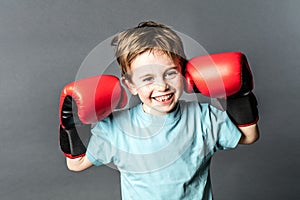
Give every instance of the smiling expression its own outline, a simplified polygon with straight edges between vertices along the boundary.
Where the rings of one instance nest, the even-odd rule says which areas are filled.
[[[144,112],[154,115],[158,115],[158,116],[166,114],[173,110],[182,94],[183,90],[183,79],[181,73],[181,67],[178,62],[175,62],[169,57],[164,53],[158,50],[153,51],[147,51],[136,57],[134,61],[132,62],[129,74],[131,80],[127,80],[123,81],[133,95],[138,95],[143,104],[143,108]]]

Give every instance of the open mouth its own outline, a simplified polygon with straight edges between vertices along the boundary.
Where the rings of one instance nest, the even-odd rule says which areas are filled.
[[[155,101],[164,102],[170,100],[173,96],[175,94],[171,93],[173,94],[162,95],[162,96],[153,97],[153,99],[157,100]]]

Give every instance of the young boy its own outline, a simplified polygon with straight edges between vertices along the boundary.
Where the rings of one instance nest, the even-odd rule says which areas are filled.
[[[170,199],[213,199],[212,194],[209,170],[212,156],[216,151],[235,148],[239,144],[252,144],[258,139],[257,117],[256,104],[251,101],[254,117],[245,127],[232,122],[240,119],[235,119],[236,115],[219,110],[209,105],[196,102],[187,102],[179,99],[185,90],[186,79],[185,56],[182,43],[176,33],[167,26],[150,21],[142,23],[136,27],[123,32],[114,38],[113,43],[116,47],[116,56],[122,70],[122,79],[123,83],[133,95],[138,95],[142,103],[131,108],[114,112],[96,124],[92,130],[92,134],[86,152],[77,158],[67,158],[67,167],[73,171],[82,171],[94,165],[98,166],[113,162],[120,172],[121,176],[122,199],[145,199],[149,200]]]

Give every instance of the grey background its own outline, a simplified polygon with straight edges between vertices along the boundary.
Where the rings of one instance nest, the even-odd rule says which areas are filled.
[[[65,199],[120,199],[119,172],[108,167],[95,167],[80,173],[71,172],[66,169],[64,158],[59,150],[57,138],[59,94],[62,87],[67,83],[73,81],[82,61],[97,44],[123,29],[135,26],[138,22],[151,19],[167,24],[198,41],[210,54],[225,51],[244,51],[249,58],[255,80],[255,93],[259,101],[261,138],[256,144],[249,146],[241,146],[235,150],[217,153],[213,159],[212,170],[212,180],[215,199],[229,200],[278,199],[300,199],[299,182],[299,110],[300,68],[299,64],[300,50],[300,1],[294,0],[218,0],[206,0],[130,1],[88,0],[84,1],[74,0],[1,0],[0,5],[0,100],[1,107],[0,127],[0,196],[1,200],[26,199]]]

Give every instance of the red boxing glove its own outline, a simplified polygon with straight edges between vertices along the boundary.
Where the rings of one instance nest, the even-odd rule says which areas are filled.
[[[219,98],[221,101],[226,99],[227,108],[226,109],[228,114],[235,123],[240,126],[247,126],[256,123],[258,119],[257,100],[252,92],[253,86],[253,79],[251,71],[245,55],[239,52],[229,52],[196,57],[188,61],[186,67],[184,74],[186,79],[186,92],[199,92],[206,96],[213,98]]]
[[[115,109],[126,107],[127,101],[127,96],[125,91],[122,87],[117,77],[110,75],[102,75],[100,76],[95,76],[83,79],[67,84],[63,89],[61,93],[60,100],[59,114],[60,120],[59,140],[61,149],[65,156],[71,158],[77,158],[85,155],[86,149],[79,136],[76,129],[76,125],[85,125],[95,123],[105,118]]]

